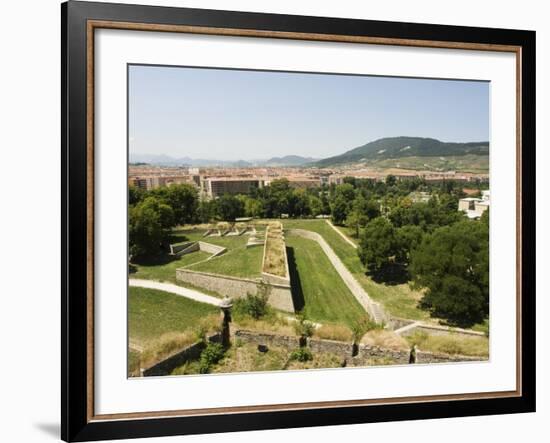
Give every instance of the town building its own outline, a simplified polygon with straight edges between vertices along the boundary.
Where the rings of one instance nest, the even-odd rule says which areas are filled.
[[[490,206],[490,190],[482,191],[482,198],[469,197],[465,198],[459,200],[458,206],[458,210],[465,212],[468,218],[472,219],[476,219],[480,217]]]

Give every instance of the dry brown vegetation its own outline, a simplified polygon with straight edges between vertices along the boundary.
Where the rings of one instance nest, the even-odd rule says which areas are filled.
[[[472,356],[479,356],[488,357],[489,353],[489,338],[482,336],[477,337],[465,336],[459,334],[439,335],[430,335],[424,332],[419,331],[406,338],[411,345],[416,345],[420,350],[424,351],[457,355]]]
[[[334,324],[325,324],[315,329],[313,336],[318,338],[348,342],[352,341],[353,336],[352,332],[347,326]]]
[[[204,339],[207,334],[220,331],[221,325],[220,315],[215,314],[211,314],[199,320],[199,321],[194,329],[181,332],[170,332],[162,335],[156,339],[149,341],[140,356],[140,366],[144,368],[148,367],[166,358],[172,354],[200,340]]]
[[[285,248],[285,243],[284,241],[282,224],[279,222],[270,222],[267,228],[266,235],[265,251],[263,271],[267,273],[283,277],[286,277]]]
[[[387,330],[383,329],[376,329],[367,332],[361,339],[361,343],[366,345],[394,349],[409,349],[410,347],[409,343],[404,338],[397,334],[392,331]]]

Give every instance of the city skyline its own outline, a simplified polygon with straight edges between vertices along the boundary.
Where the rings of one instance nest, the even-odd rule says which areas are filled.
[[[334,74],[292,73],[219,69],[130,65],[129,70],[129,146],[131,155],[153,154],[181,158],[228,160],[255,160],[288,155],[322,158],[339,154],[379,138],[398,136],[430,137],[447,142],[489,141],[489,82],[380,77]]]

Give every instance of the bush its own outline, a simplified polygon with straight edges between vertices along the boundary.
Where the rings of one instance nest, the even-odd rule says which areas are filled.
[[[294,325],[295,330],[296,334],[303,338],[307,338],[312,336],[315,330],[315,327],[313,323],[307,320],[303,314],[298,314],[296,323]]]
[[[301,362],[311,361],[313,358],[312,352],[306,347],[300,347],[292,352],[290,355],[290,360],[292,361],[293,360]]]
[[[351,327],[352,334],[352,338],[355,343],[358,343],[365,334],[369,331],[379,329],[383,329],[383,325],[378,324],[372,320],[367,315],[365,317],[355,322]]]
[[[234,313],[238,316],[247,315],[255,319],[258,319],[264,316],[268,313],[268,306],[267,304],[269,296],[269,287],[264,283],[260,283],[257,294],[255,295],[248,293],[245,298],[237,299],[234,304]]]
[[[224,350],[223,346],[219,343],[209,343],[206,347],[201,353],[199,364],[199,373],[204,374],[209,373],[211,366],[215,364],[221,360],[224,356]]]

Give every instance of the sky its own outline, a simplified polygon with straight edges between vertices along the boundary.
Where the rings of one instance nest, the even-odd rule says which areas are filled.
[[[489,141],[489,83],[485,82],[326,74],[131,65],[129,69],[129,142],[131,154],[162,154],[177,158],[188,157],[196,159],[241,160],[265,159],[277,156],[292,155],[320,158],[336,155],[382,137],[405,136],[431,137],[447,142]]]

